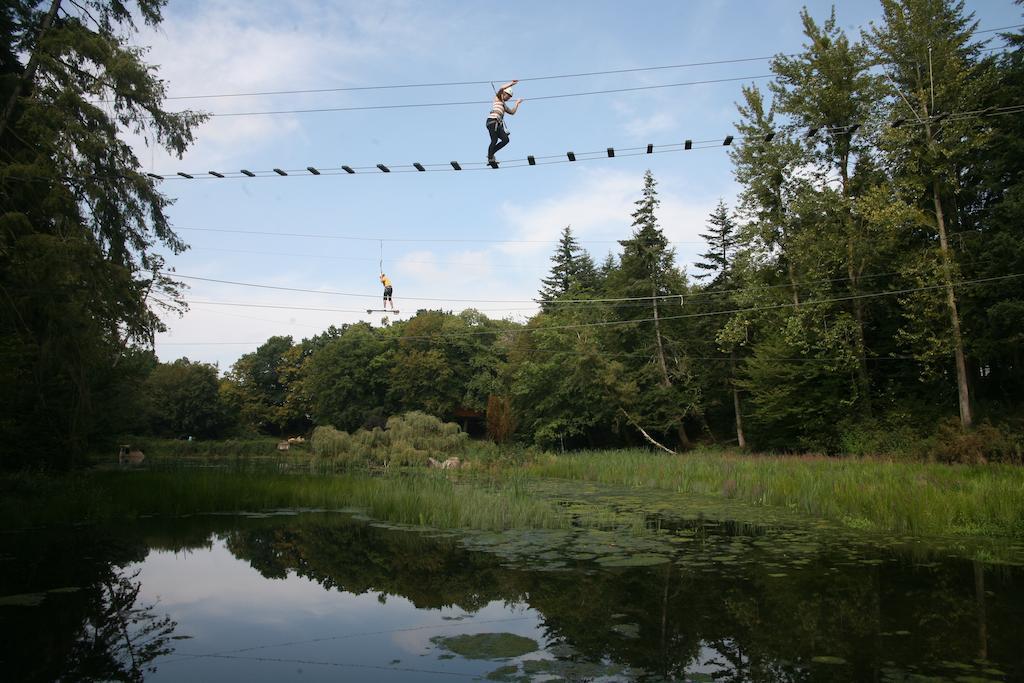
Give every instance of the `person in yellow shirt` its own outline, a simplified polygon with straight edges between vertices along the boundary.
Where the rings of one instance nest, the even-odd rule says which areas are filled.
[[[394,310],[392,298],[393,289],[391,281],[384,273],[381,273],[379,278],[384,287],[383,298],[384,309],[386,310],[389,303],[391,306],[391,310]]]

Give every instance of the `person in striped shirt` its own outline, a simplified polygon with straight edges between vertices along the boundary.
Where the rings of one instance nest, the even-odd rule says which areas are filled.
[[[511,107],[506,103],[512,98],[511,87],[518,82],[518,78],[501,86],[496,92],[493,104],[486,121],[486,127],[490,136],[490,143],[487,156],[487,164],[497,163],[494,154],[509,143],[509,134],[504,125],[504,117],[506,113],[514,115],[523,99],[517,99]]]

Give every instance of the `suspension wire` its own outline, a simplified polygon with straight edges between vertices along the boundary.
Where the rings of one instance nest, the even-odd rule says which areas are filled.
[[[492,90],[496,90],[493,84],[497,82],[505,82],[511,79],[494,79],[479,81],[456,81],[429,83],[365,86],[358,86],[253,92],[245,93],[224,93],[197,95],[167,96],[165,100],[183,100],[308,94],[417,88],[491,85]],[[648,71],[667,70],[703,66],[719,65],[771,60],[774,56],[730,59],[669,65],[631,68],[555,75],[539,76],[518,79],[520,83],[538,81],[643,72]],[[785,56],[798,56],[794,54]]]
[[[336,107],[278,110],[230,112],[207,112],[208,116],[216,118],[273,115],[319,113],[331,113],[355,111],[367,111],[464,106],[481,106],[490,104],[490,100],[457,101],[391,104],[387,105],[367,105]],[[663,84],[558,94],[532,97],[528,101],[536,101],[653,90],[680,87],[772,78],[772,74],[758,75]],[[190,109],[171,113],[175,114],[192,113]]]
[[[484,162],[465,162],[456,169],[450,161],[421,164],[423,171],[412,164],[400,163],[387,163],[376,165],[329,167],[314,167],[253,171],[221,172],[215,176],[205,172],[175,173],[155,173],[150,176],[160,180],[210,180],[227,178],[294,177],[307,177],[325,175],[354,175],[368,170],[373,175],[381,175],[382,166],[388,168],[388,173],[458,172],[472,170],[496,170]],[[572,159],[565,153],[531,156],[500,161],[499,168],[511,168],[612,158],[608,153],[609,148],[615,151],[615,158],[729,146],[735,141],[744,141],[752,137],[732,134],[714,138],[657,144],[635,147],[608,148],[584,152],[574,152]],[[931,115],[928,120],[950,121],[1004,114],[1014,114],[1024,112],[1024,102],[1007,106]],[[856,128],[857,135],[865,135],[867,131],[877,131],[890,127],[893,121],[863,121]],[[823,127],[817,130],[835,134],[855,134],[851,128],[859,122],[851,122],[850,125]],[[899,123],[903,127],[923,126],[926,121],[917,120]],[[791,131],[804,126],[781,126],[771,132]],[[762,135],[752,139],[762,139]]]
[[[517,348],[506,351],[511,355],[528,355],[543,354],[575,357],[623,359],[638,358],[653,358],[652,353],[632,352],[579,351],[573,350],[529,348],[525,349]],[[772,361],[793,362],[818,362],[829,363],[855,360],[854,358],[840,356],[776,357],[772,356]],[[265,343],[265,342],[160,342],[160,346],[259,346]],[[697,356],[683,353],[677,357],[690,361],[715,362],[740,361],[745,357],[717,356]],[[869,362],[876,361],[921,362],[917,357],[902,355],[870,356],[865,359]],[[396,337],[390,341],[397,342],[418,338],[412,337]],[[428,338],[428,340],[446,342],[446,338]]]
[[[512,304],[527,303],[539,305],[588,305],[626,302],[647,304],[653,301],[698,301],[707,295],[722,296],[745,292],[755,292],[770,289],[790,288],[795,285],[810,285],[852,281],[849,277],[808,280],[772,285],[758,285],[717,290],[701,290],[690,292],[659,294],[651,296],[572,299],[557,299],[549,301],[534,299],[511,300],[507,299],[457,299],[430,297],[403,297],[409,301],[418,301],[440,303],[505,303]],[[365,298],[377,298],[376,294],[362,294],[329,290],[288,287],[187,275],[169,271],[161,271],[162,275],[192,280],[247,287],[323,295]],[[866,280],[895,275],[909,275],[915,273],[926,272],[926,267],[904,271],[893,271],[861,276],[857,280]],[[524,309],[501,308],[492,310],[506,311],[523,310]]]
[[[274,236],[293,238],[316,238],[355,241],[379,241],[393,243],[455,243],[520,244],[537,244],[542,245],[557,244],[560,240],[523,240],[501,239],[459,238],[386,238],[308,233],[298,233],[221,228],[205,228],[186,226],[172,226],[172,230],[179,230],[222,233]],[[620,240],[576,239],[578,243],[611,244],[617,244]],[[699,245],[705,242],[696,240],[679,240],[668,242],[672,244],[688,244]]]
[[[486,80],[380,85],[354,86],[285,90],[167,96],[165,100],[180,100],[248,97],[326,93],[437,87],[476,86],[490,83],[493,87],[493,82],[504,82],[511,79],[490,79]],[[800,53],[787,53],[760,57],[736,58],[656,66],[628,68],[552,75],[535,76],[518,79],[521,83],[525,82],[574,78],[644,72],[761,61],[766,61],[780,57],[797,57]],[[975,34],[992,33],[1021,27],[1023,24],[974,31]]]
[[[1006,275],[957,281],[957,282],[851,295],[821,299],[807,300],[797,303],[793,302],[710,311],[645,318],[578,323],[540,327],[460,333],[450,335],[451,339],[471,336],[525,333],[637,324],[647,322],[702,318],[723,315],[755,312],[843,302],[861,299],[875,298],[943,289],[949,286],[959,287],[1004,281],[1024,276],[1024,272]],[[284,309],[289,310],[331,310],[283,305],[263,305],[250,304],[246,306]],[[419,337],[411,336],[402,339],[437,339],[445,335],[432,336],[424,335]]]
[[[422,173],[478,171],[496,170],[485,162],[447,162],[426,164],[378,164],[373,166],[307,167],[300,169],[243,170],[235,172],[180,172],[145,173],[154,180],[187,180],[191,181],[225,179],[258,178],[303,178],[348,175],[390,175],[394,173]],[[728,147],[735,141],[749,140],[770,142],[763,137],[781,132],[791,132],[804,126],[787,125],[755,136],[747,136],[731,134],[720,138],[679,142],[641,147],[610,148],[594,151],[529,157],[504,161],[497,165],[498,169],[571,163],[612,158],[620,158]],[[927,120],[944,123],[974,118],[1024,113],[1024,103],[961,112],[939,113],[932,116]],[[923,126],[927,121],[897,121],[853,123],[847,126],[835,126],[811,129],[835,134],[864,135],[867,130],[879,131],[890,126],[908,128]],[[2,176],[3,180],[33,181],[74,180],[72,176],[59,177],[28,174],[7,174]],[[118,177],[125,173],[92,173],[81,176],[87,178]],[[608,153],[609,149],[615,151],[614,157]]]
[[[236,249],[226,248],[197,246],[189,244],[188,251],[207,251],[280,257],[309,258],[348,261],[365,261],[372,262],[372,257],[351,257],[320,254],[297,253]],[[530,272],[548,267],[543,265],[528,267],[504,264],[493,264],[477,263],[470,261],[402,259],[402,263],[439,266],[450,265],[458,266],[462,268],[496,268],[517,270]],[[187,228],[173,228],[177,229],[189,229]]]

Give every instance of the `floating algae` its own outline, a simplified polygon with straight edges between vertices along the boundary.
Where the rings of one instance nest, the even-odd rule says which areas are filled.
[[[482,633],[484,634],[462,635],[447,637],[438,636],[431,639],[432,642],[467,659],[505,659],[521,656],[536,651],[539,647],[538,643],[533,639],[509,633]]]
[[[669,558],[663,555],[647,554],[637,554],[639,555],[602,558],[597,560],[600,565],[604,567],[631,567],[650,566],[669,562]]]

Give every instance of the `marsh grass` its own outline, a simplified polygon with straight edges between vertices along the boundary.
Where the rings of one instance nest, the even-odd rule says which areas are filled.
[[[281,439],[273,437],[262,437],[216,440],[198,440],[166,439],[150,437],[123,437],[122,442],[131,444],[145,453],[147,459],[166,458],[240,459],[244,458],[277,457],[282,454],[276,447]],[[296,444],[287,452],[293,455],[310,452],[305,444]],[[105,460],[116,461],[116,453],[112,451],[108,457],[96,456],[96,460]]]
[[[27,475],[3,480],[3,526],[10,529],[80,521],[108,521],[147,515],[176,515],[222,512],[254,512],[286,508],[359,509],[378,520],[448,529],[500,530],[518,528],[566,528],[572,521],[552,502],[532,498],[522,488],[497,482],[488,487],[463,485],[436,474],[369,477],[273,473],[254,471],[191,470],[183,468],[171,471],[110,471],[60,478]]]
[[[534,476],[552,477],[729,497],[756,505],[777,506],[840,522],[850,527],[919,535],[976,535],[1024,537],[1024,468],[999,465],[973,466],[909,463],[847,458],[751,456],[706,451],[677,456],[664,456],[641,450],[569,454],[527,467]]]

